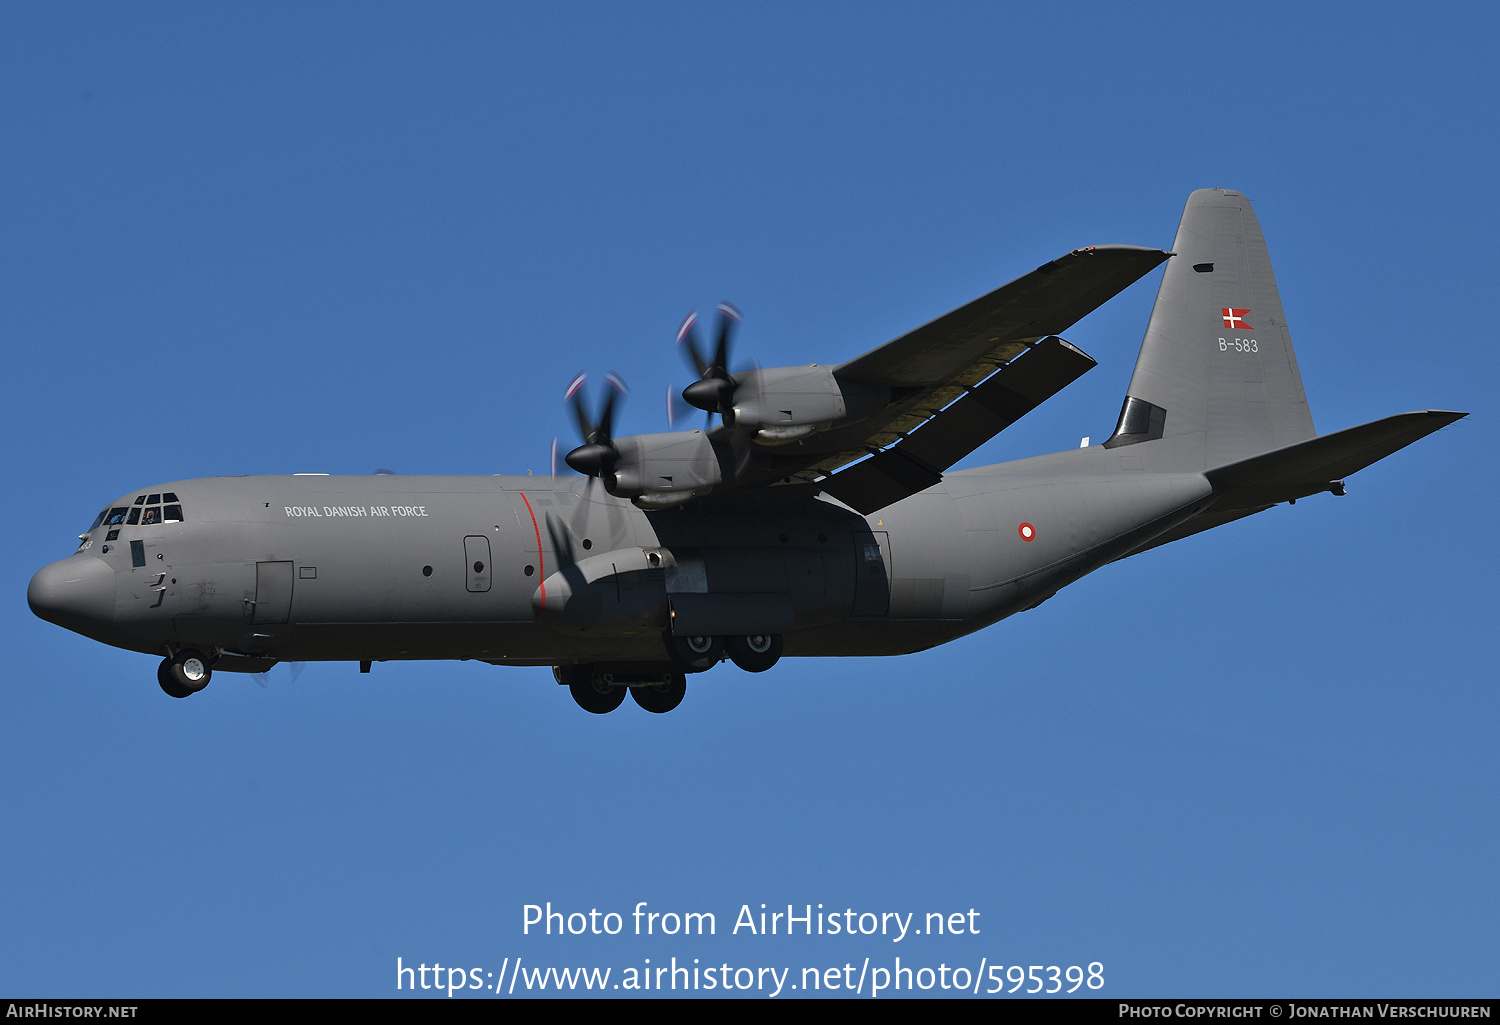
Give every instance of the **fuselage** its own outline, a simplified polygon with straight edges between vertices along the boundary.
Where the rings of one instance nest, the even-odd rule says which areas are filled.
[[[694,617],[728,632],[783,631],[787,656],[885,655],[916,651],[963,635],[1038,603],[1072,580],[1125,554],[1192,515],[1212,493],[1201,474],[1158,474],[1122,469],[1118,454],[1095,448],[950,474],[941,484],[870,516],[858,514],[804,486],[786,486],[663,511],[644,512],[580,477],[331,475],[219,477],[152,485],[111,502],[73,556],[38,571],[27,595],[36,614],[105,643],[158,655],[184,648],[217,651],[249,668],[276,660],[476,659],[515,665],[662,660],[664,633]],[[165,494],[180,508],[165,517],[152,509]]]

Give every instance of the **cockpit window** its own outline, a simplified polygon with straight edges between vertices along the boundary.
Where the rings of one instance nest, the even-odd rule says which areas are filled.
[[[124,525],[141,526],[180,523],[184,521],[183,509],[175,492],[137,496],[131,505],[104,508],[89,528],[90,533],[101,526],[113,528]],[[118,535],[118,531],[113,531],[109,541]]]

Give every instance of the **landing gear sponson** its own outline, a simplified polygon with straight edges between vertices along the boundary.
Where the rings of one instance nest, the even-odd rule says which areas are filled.
[[[604,714],[620,707],[627,690],[638,705],[648,712],[663,713],[676,709],[685,695],[687,674],[707,671],[727,657],[743,670],[750,672],[764,672],[776,664],[783,652],[783,639],[777,635],[664,637],[671,663],[600,663],[571,666],[553,666],[554,677],[559,684],[568,686],[574,699],[580,707],[594,714]]]

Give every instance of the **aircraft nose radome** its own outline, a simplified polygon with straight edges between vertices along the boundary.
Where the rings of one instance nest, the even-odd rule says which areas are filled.
[[[90,556],[75,556],[47,565],[34,575],[29,585],[27,595],[29,606],[38,617],[69,629],[77,629],[95,624],[112,622],[115,604],[114,570],[100,559]]]

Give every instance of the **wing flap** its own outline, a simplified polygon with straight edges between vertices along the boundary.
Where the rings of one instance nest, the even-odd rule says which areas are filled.
[[[1054,336],[1037,343],[1028,353],[1010,363],[931,418],[897,444],[822,481],[822,490],[862,513],[870,513],[939,483],[944,471],[1098,364],[1095,360],[1066,341]]]

